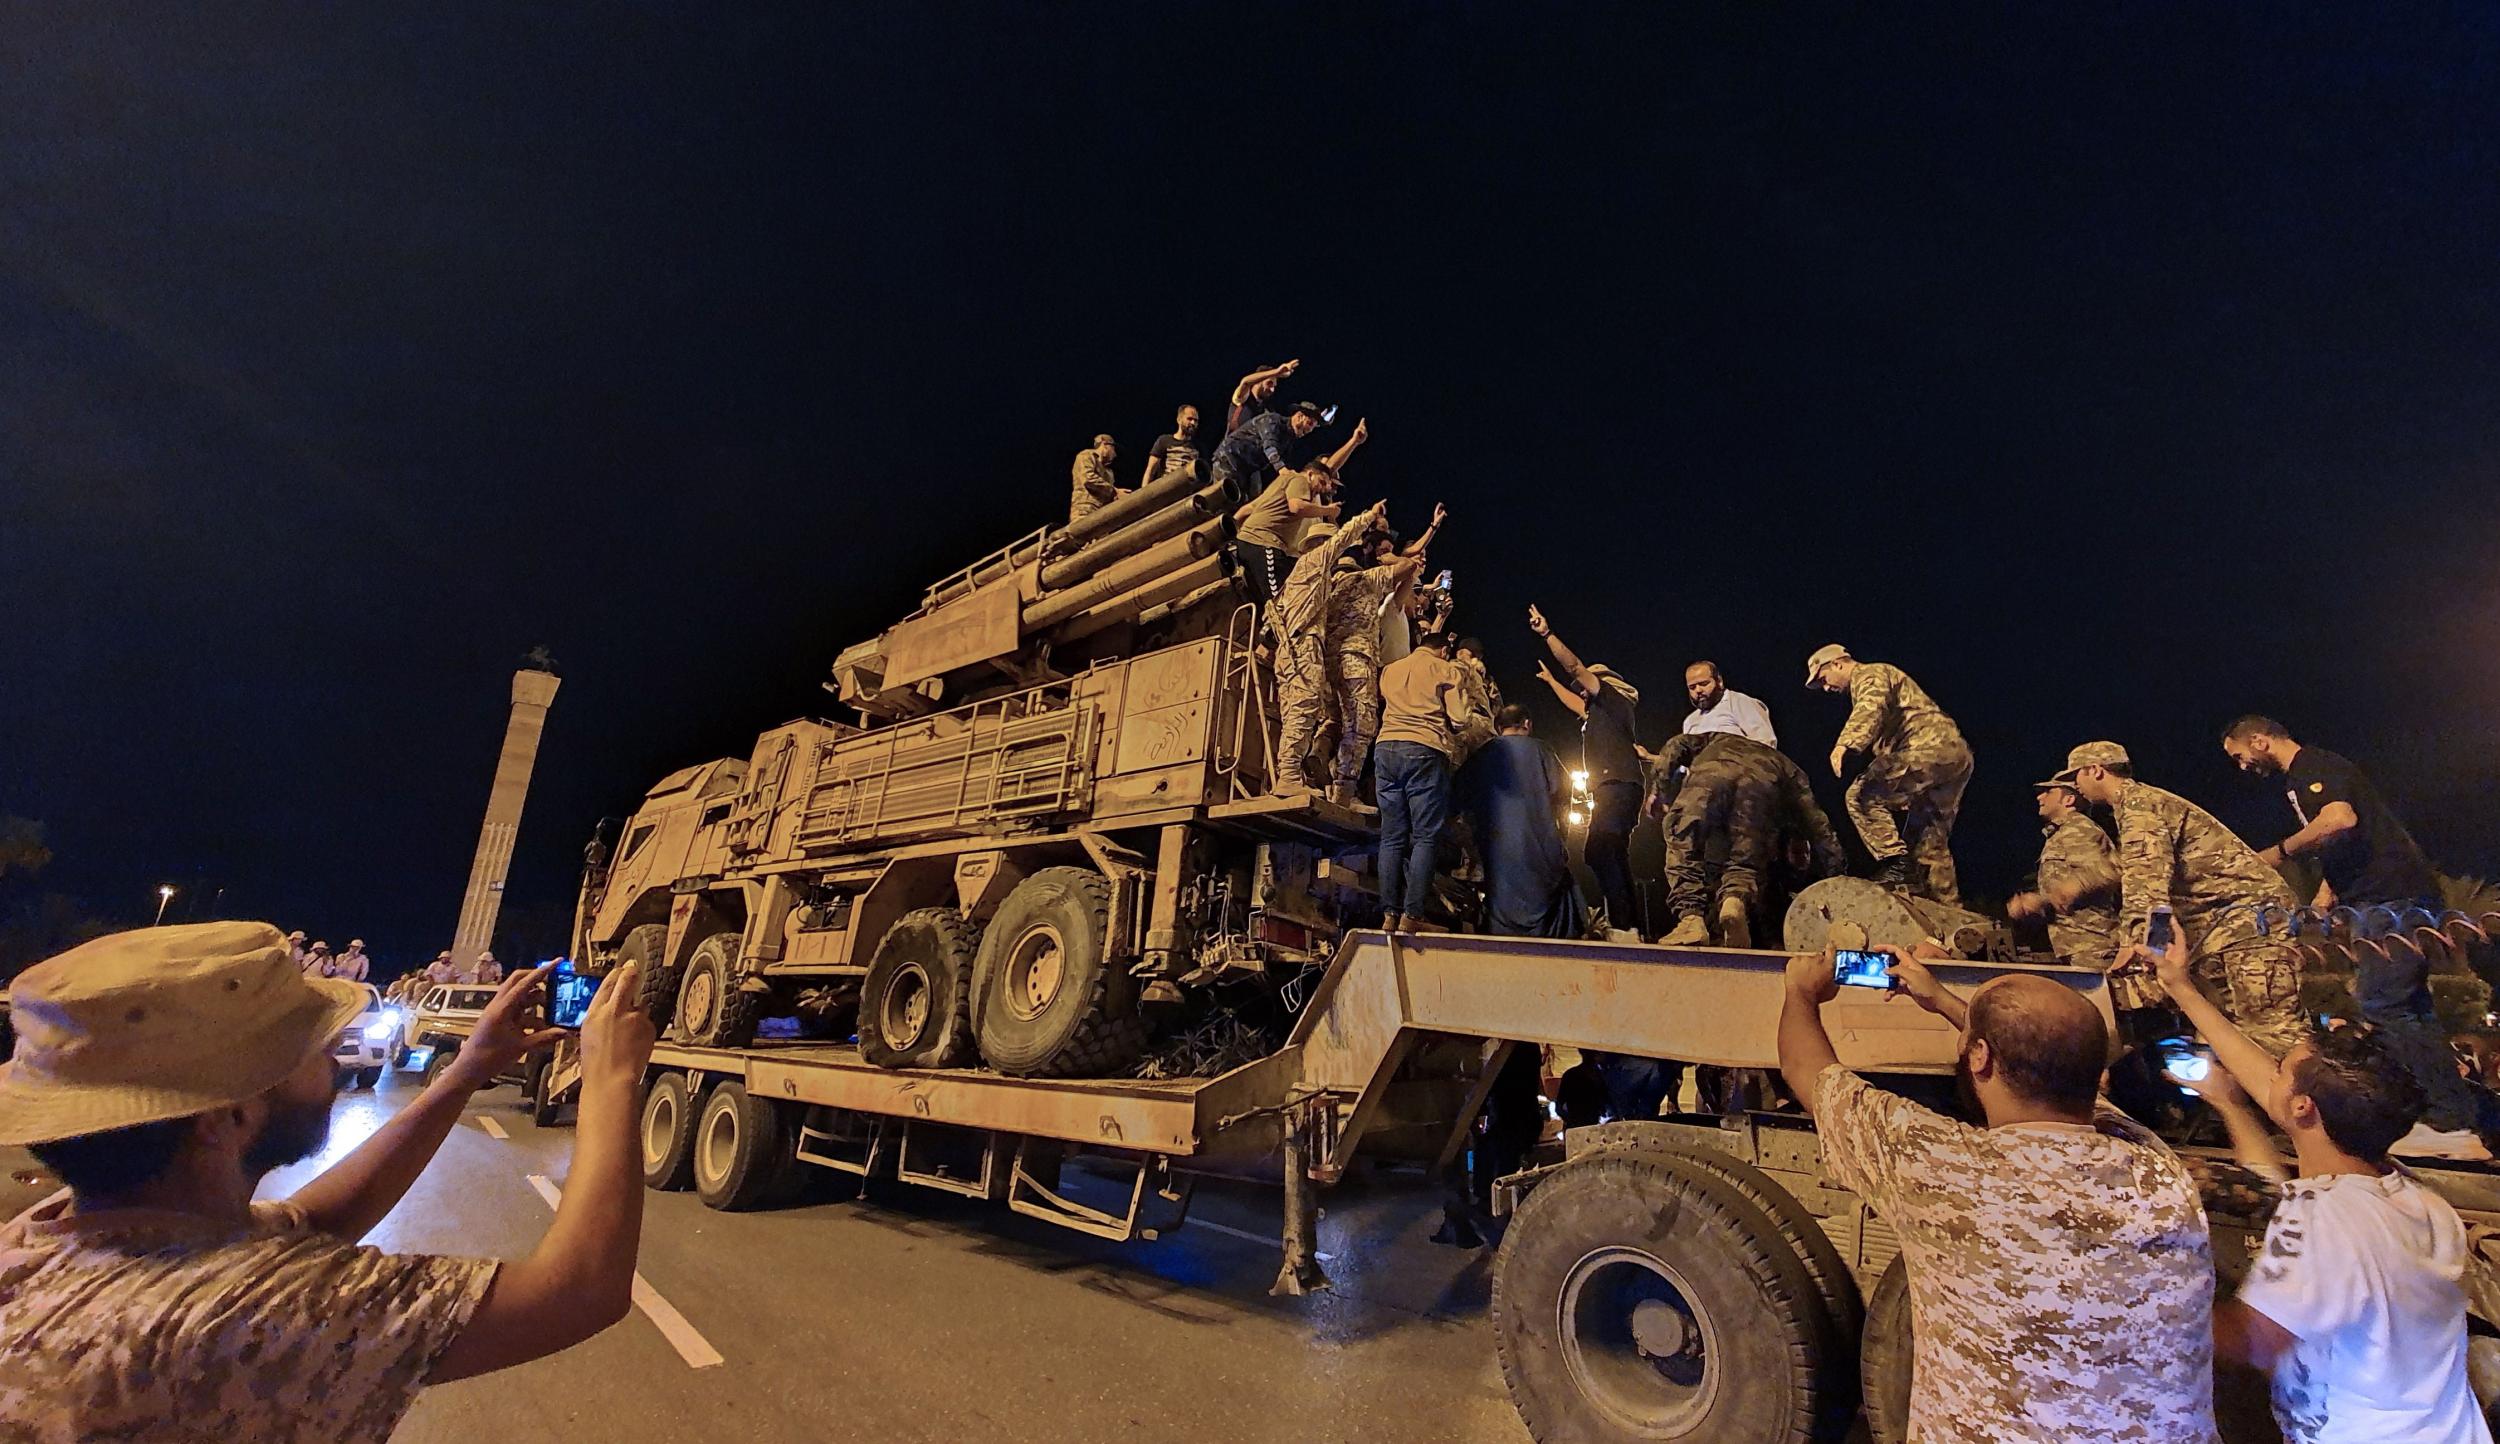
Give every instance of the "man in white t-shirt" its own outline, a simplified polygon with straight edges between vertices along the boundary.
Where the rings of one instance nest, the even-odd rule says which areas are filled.
[[[2465,1277],[2473,1261],[2468,1239],[2453,1207],[2388,1158],[2388,1150],[2414,1126],[2426,1105],[2418,1084],[2365,1028],[2323,1032],[2292,1048],[2279,1063],[2237,1029],[2193,982],[2187,949],[2177,944],[2154,959],[2162,983],[2226,1068],[2290,1136],[2300,1173],[2285,1185],[2256,1263],[2236,1298],[2215,1308],[2215,1353],[2271,1373],[2276,1418],[2288,1444],[2491,1444],[2492,1438],[2468,1383]]]

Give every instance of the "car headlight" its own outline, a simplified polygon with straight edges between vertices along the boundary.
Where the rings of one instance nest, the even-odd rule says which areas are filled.
[[[400,1026],[404,1019],[404,1015],[398,1008],[384,1008],[380,1014],[380,1020],[383,1026],[394,1029]]]
[[[378,1041],[388,1038],[394,1030],[393,1025],[386,1020],[367,1025],[362,1031],[362,1036],[369,1041]]]

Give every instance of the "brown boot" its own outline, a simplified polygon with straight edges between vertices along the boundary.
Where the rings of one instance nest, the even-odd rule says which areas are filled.
[[[1689,913],[1679,920],[1675,927],[1661,941],[1664,946],[1704,946],[1710,942],[1708,921],[1700,913]]]

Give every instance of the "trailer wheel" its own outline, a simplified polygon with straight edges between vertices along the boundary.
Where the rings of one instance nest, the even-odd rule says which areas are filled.
[[[702,1202],[711,1208],[732,1211],[750,1209],[771,1200],[792,1181],[795,1164],[795,1135],[786,1125],[781,1109],[771,1101],[750,1096],[740,1082],[725,1079],[706,1096],[694,1132],[691,1151],[693,1184]]]
[[[562,1104],[553,1095],[551,1083],[555,1070],[553,1056],[541,1055],[530,1066],[531,1070],[525,1092],[533,1125],[540,1128],[550,1128],[558,1122]]]
[[[663,1034],[669,1027],[677,1004],[683,969],[665,962],[667,931],[665,924],[647,924],[630,929],[619,949],[617,963],[639,963],[636,1003]]]
[[[646,1089],[639,1133],[643,1176],[648,1187],[665,1191],[681,1191],[692,1182],[692,1160],[698,1113],[691,1074],[672,1071],[658,1074]]]
[[[1821,1303],[1811,1280],[1770,1219],[1722,1179],[1665,1154],[1600,1153],[1564,1167],[1536,1188],[1516,1216],[1494,1264],[1493,1306],[1497,1351],[1513,1403],[1539,1444],[1631,1444],[1636,1441],[1688,1441],[1692,1444],[1806,1444],[1838,1433],[1816,1423],[1838,1412],[1821,1396]]]
[[[1884,1271],[1868,1298],[1861,1353],[1864,1411],[1872,1444],[1901,1444],[1908,1438],[1908,1417],[1912,1383],[1914,1331],[1904,1260],[1896,1258]]]
[[[736,930],[711,934],[696,946],[685,968],[675,1011],[680,1035],[700,1047],[741,1048],[752,1041],[762,1017],[765,995],[742,987],[737,973],[742,937]]]
[[[886,1068],[944,1068],[961,1066],[971,1059],[972,1037],[966,1014],[978,936],[972,924],[952,908],[928,908],[906,913],[890,927],[879,944],[864,979],[858,1010],[858,1040],[865,1061]]]
[[[973,980],[973,1021],[983,1059],[1004,1074],[1041,1077],[1102,1077],[1118,1075],[1144,1051],[1145,1037],[1131,978],[1109,959],[1109,881],[1098,873],[1074,866],[1043,869],[1020,883],[1002,904],[986,930]]]

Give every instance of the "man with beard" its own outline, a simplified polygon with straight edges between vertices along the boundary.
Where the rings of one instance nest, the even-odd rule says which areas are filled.
[[[1117,454],[1116,444],[1109,434],[1098,434],[1089,447],[1079,452],[1071,465],[1071,495],[1068,522],[1072,524],[1119,496],[1121,490],[1112,471]]]
[[[1716,662],[1705,660],[1692,663],[1685,669],[1684,684],[1692,709],[1682,723],[1682,734],[1733,733],[1770,747],[1777,747],[1778,740],[1765,705],[1753,696],[1730,690]]]
[[[1807,840],[1811,878],[1837,876],[1845,870],[1841,844],[1801,768],[1776,749],[1733,732],[1686,732],[1661,751],[1655,765],[1647,813],[1666,818],[1668,906],[1678,920],[1663,942],[1678,946],[1710,943],[1714,928],[1721,946],[1752,947],[1752,925],[1765,895],[1765,882],[1784,834]],[[1713,906],[1710,867],[1714,853],[1723,852]]]
[[[622,1318],[630,1305],[644,1191],[636,1136],[641,1082],[654,1043],[652,1024],[635,1008],[632,964],[609,976],[582,1031],[581,1127],[563,1200],[539,1247],[519,1262],[389,1254],[356,1244],[407,1193],[478,1089],[558,1033],[531,1025],[542,973],[516,976],[483,1012],[469,1041],[433,1083],[355,1149],[282,1202],[252,1202],[264,1175],[322,1151],[336,1082],[330,1046],[369,998],[363,986],[301,974],[279,932],[263,923],[219,922],[110,934],[26,970],[10,989],[20,1036],[14,1063],[0,1079],[0,1144],[25,1145],[68,1186],[0,1229],[0,1437],[38,1439],[167,1438],[381,1444],[424,1386],[496,1370],[566,1349]]]
[[[2212,1444],[2212,1250],[2198,1190],[2182,1161],[2159,1139],[2097,1096],[2110,1039],[2103,1015],[2070,988],[2034,974],[1999,976],[1962,999],[1942,987],[1922,962],[1891,948],[1895,992],[1959,1030],[1958,1070],[1987,1124],[1976,1128],[1877,1088],[1839,1063],[1819,1011],[1838,994],[1830,951],[1792,959],[1777,1033],[1782,1075],[1813,1116],[1825,1169],[1890,1223],[1899,1237],[1916,1322],[1908,1436],[1932,1444],[2057,1444],[2118,1437],[2150,1444]]]
[[[1145,467],[1139,483],[1142,488],[1167,474],[1189,473],[1195,475],[1199,469],[1200,455],[1195,439],[1201,422],[1198,410],[1194,405],[1183,404],[1176,413],[1174,430],[1156,438],[1149,450]]]
[[[2376,788],[2353,763],[2321,747],[2300,745],[2278,721],[2254,715],[2235,720],[2221,738],[2226,752],[2243,771],[2259,777],[2281,777],[2300,828],[2257,855],[2269,864],[2314,854],[2323,875],[2315,903],[2353,909],[2352,936],[2380,946],[2355,946],[2353,991],[2363,1018],[2377,1029],[2384,1052],[2400,1061],[2428,1099],[2424,1122],[2434,1133],[2477,1135],[2485,1149],[2500,1153],[2500,1097],[2459,1075],[2429,987],[2429,958],[2405,930],[2436,918],[2440,905],[2438,876],[2426,856]]]

